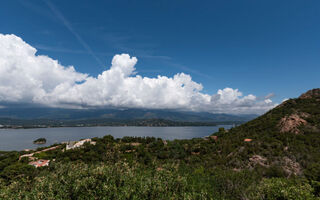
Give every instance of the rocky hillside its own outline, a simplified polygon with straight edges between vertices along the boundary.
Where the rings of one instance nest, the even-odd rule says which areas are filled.
[[[293,99],[289,99],[270,111],[254,120],[251,121],[240,127],[236,130],[251,132],[256,131],[262,131],[266,130],[269,132],[271,131],[283,133],[288,132],[297,134],[301,134],[309,132],[320,132],[320,89],[313,89],[303,94],[298,98]]]
[[[220,154],[226,157],[225,165],[231,167],[236,170],[253,169],[261,168],[264,173],[279,174],[286,176],[296,175],[310,177],[314,179],[320,180],[320,89],[313,89],[303,94],[298,98],[288,100],[261,116],[251,121],[232,129],[228,132],[221,132],[217,134],[220,139],[222,149]]]

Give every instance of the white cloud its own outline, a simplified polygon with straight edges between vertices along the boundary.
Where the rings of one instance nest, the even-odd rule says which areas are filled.
[[[287,98],[285,98],[281,101],[284,102],[290,99]]]
[[[36,55],[36,49],[26,43],[20,38],[14,35],[6,35],[0,34],[0,102],[32,103],[58,107],[112,107],[174,109],[214,112],[225,113],[262,113],[274,106],[271,99],[259,100],[252,94],[245,96],[237,89],[227,88],[218,91],[217,94],[211,95],[202,93],[203,86],[193,81],[190,75],[182,73],[177,74],[172,77],[160,76],[153,78],[144,77],[135,74],[135,66],[137,62],[137,58],[131,57],[127,54],[116,55],[113,57],[111,67],[96,77],[92,77],[82,73],[77,72],[72,66],[65,67],[47,56],[40,55]]]
[[[68,67],[65,67],[59,64],[58,61],[52,59],[46,56],[35,56],[36,49],[27,44],[20,38],[14,35],[4,35],[0,34],[0,101],[15,102],[32,102],[53,91],[61,84],[66,84],[75,85],[75,82],[85,80],[88,75],[76,72],[72,66]]]
[[[271,99],[270,99],[265,99],[264,102],[268,104],[273,102],[272,101]]]

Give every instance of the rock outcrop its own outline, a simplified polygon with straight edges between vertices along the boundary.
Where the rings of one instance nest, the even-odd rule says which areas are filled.
[[[301,115],[295,114],[291,114],[293,115],[283,117],[280,121],[278,126],[279,126],[281,134],[282,133],[289,132],[293,133],[298,134],[301,132],[299,128],[302,125],[307,125],[307,121],[301,117],[303,116],[307,116],[307,114],[299,114]]]
[[[253,167],[256,165],[260,165],[266,167],[268,167],[267,158],[264,157],[259,155],[254,155],[250,158],[249,159],[250,163],[248,164]]]
[[[302,99],[307,99],[314,98],[319,99],[320,97],[320,88],[316,88],[318,89],[314,89],[307,91],[308,92],[302,94],[299,98]]]
[[[284,170],[288,175],[288,176],[295,175],[300,175],[302,174],[302,170],[300,164],[297,162],[287,157],[285,157],[284,156],[282,165]]]

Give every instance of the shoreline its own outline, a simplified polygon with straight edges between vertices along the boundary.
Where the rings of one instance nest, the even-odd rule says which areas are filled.
[[[216,124],[198,125],[194,124],[186,125],[172,125],[154,126],[150,126],[140,125],[142,126],[136,125],[101,125],[83,126],[54,126],[40,127],[36,126],[32,127],[1,127],[0,130],[11,130],[30,129],[40,129],[59,128],[81,128],[100,127],[214,127],[227,125],[234,126],[239,124],[235,124],[223,123],[221,124]]]

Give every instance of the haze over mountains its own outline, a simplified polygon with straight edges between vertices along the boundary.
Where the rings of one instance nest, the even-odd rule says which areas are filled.
[[[258,116],[253,114],[252,115],[246,114],[239,115],[223,114],[214,114],[206,112],[187,112],[171,110],[162,110],[140,109],[125,109],[121,110],[117,109],[71,109],[49,108],[2,108],[0,111],[0,118],[5,118],[27,120],[45,119],[52,120],[60,120],[64,121],[79,120],[102,119],[107,120],[130,120],[153,119],[161,119],[174,121],[195,122],[222,122],[231,121],[244,122],[252,119]]]

